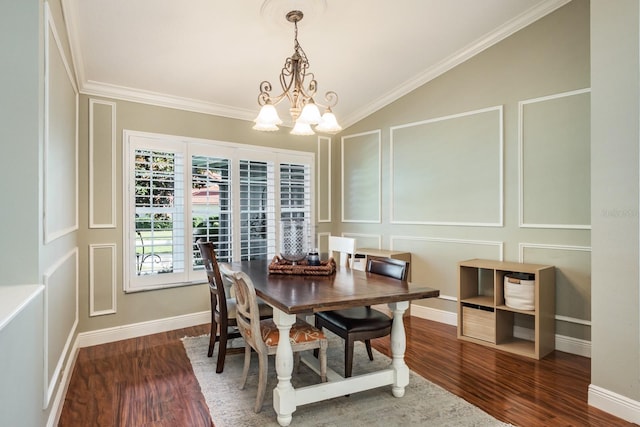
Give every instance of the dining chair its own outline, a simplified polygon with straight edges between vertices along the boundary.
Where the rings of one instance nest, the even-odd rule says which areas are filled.
[[[209,283],[211,311],[211,317],[210,340],[208,350],[208,357],[212,357],[216,341],[219,342],[218,353],[216,368],[216,373],[223,372],[225,359],[227,351],[227,344],[230,340],[242,337],[237,328],[236,315],[236,302],[234,297],[228,298],[227,294],[230,290],[231,286],[231,282],[226,283],[222,280],[213,242],[197,242]],[[262,301],[259,305],[260,314],[261,318],[267,318],[272,316],[272,308],[267,304]]]
[[[260,413],[263,403],[266,389],[268,369],[268,356],[276,354],[279,338],[279,330],[272,319],[260,319],[258,315],[257,297],[252,280],[247,274],[241,271],[233,271],[224,264],[220,264],[222,276],[232,279],[235,293],[237,314],[236,319],[238,327],[245,341],[245,355],[243,372],[240,389],[244,389],[247,381],[252,349],[258,354],[259,364],[259,374],[258,389],[254,411]],[[321,382],[326,382],[326,360],[327,340],[323,332],[303,320],[296,318],[295,322],[291,327],[289,338],[296,360],[296,365],[299,364],[299,352],[306,350],[318,349]]]
[[[381,312],[368,306],[321,312],[315,314],[315,326],[320,329],[325,328],[339,336],[345,340],[344,371],[344,378],[351,377],[355,341],[364,341],[369,358],[373,361],[373,354],[371,346],[371,339],[383,337],[390,334],[392,325],[392,318]],[[406,280],[408,272],[408,262],[389,258],[372,258],[368,258],[367,271],[371,273],[378,274],[402,280]]]
[[[329,236],[329,256],[339,260],[339,265],[351,268],[353,259],[355,255],[355,246],[356,240],[352,238],[333,236]],[[336,253],[340,255],[336,258]]]

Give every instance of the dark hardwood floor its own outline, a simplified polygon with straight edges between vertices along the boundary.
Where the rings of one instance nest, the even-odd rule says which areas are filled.
[[[522,427],[549,426],[635,426],[587,405],[587,391],[590,380],[590,359],[556,351],[540,361],[504,353],[481,346],[457,340],[455,327],[412,317],[407,322],[407,341],[406,362],[413,371],[477,406],[500,420]],[[61,427],[81,426],[208,427],[212,425],[206,405],[180,340],[184,335],[195,336],[208,333],[208,325],[194,327],[81,349],[72,376],[59,423]],[[386,354],[390,354],[388,337],[374,341],[374,347]]]

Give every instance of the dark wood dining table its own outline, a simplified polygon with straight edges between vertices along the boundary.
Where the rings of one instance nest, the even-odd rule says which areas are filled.
[[[404,361],[406,339],[403,316],[411,301],[426,298],[438,297],[440,292],[417,281],[407,282],[372,273],[339,267],[333,275],[311,275],[269,274],[268,261],[247,261],[230,263],[233,269],[243,271],[251,277],[258,296],[274,308],[274,321],[280,331],[276,359],[277,385],[273,392],[273,404],[279,425],[288,426],[291,422],[293,413],[298,406],[333,398],[387,385],[391,385],[392,394],[396,397],[402,397],[409,382],[409,370]],[[288,338],[290,329],[298,315],[312,314],[316,312],[377,304],[387,304],[393,315],[393,324],[391,334],[392,361],[388,367],[380,371],[344,378],[331,369],[327,370],[327,382],[304,387],[294,388],[291,383],[293,368],[293,352]],[[319,373],[318,361],[313,357],[304,357],[303,362]]]

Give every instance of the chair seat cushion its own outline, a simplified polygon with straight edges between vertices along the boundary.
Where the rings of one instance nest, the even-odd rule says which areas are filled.
[[[317,328],[302,320],[296,318],[296,322],[292,325],[289,336],[291,344],[297,344],[325,339],[326,338],[323,332]],[[277,346],[279,338],[279,330],[272,319],[265,319],[260,322],[261,333],[263,340],[267,346]]]
[[[392,323],[392,319],[383,313],[369,307],[356,307],[347,309],[329,311],[316,313],[316,316],[325,321],[331,323],[341,329],[350,332],[362,332],[383,329],[381,328],[390,327]]]

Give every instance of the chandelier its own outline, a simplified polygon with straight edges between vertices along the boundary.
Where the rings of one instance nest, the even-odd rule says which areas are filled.
[[[261,107],[252,129],[263,131],[277,131],[279,125],[283,123],[278,114],[275,106],[285,99],[290,101],[290,113],[295,125],[290,133],[294,135],[313,135],[315,131],[310,127],[315,124],[315,130],[319,132],[334,133],[338,132],[342,129],[331,109],[336,105],[338,98],[336,92],[330,91],[325,94],[325,104],[316,103],[314,99],[317,89],[317,82],[313,73],[309,72],[309,62],[305,53],[297,40],[298,30],[297,24],[303,17],[303,13],[297,9],[286,13],[286,19],[294,24],[295,31],[294,42],[294,54],[286,59],[279,78],[283,92],[277,96],[271,96],[272,86],[268,81],[260,82],[258,103]],[[326,111],[321,115],[318,106],[323,107]]]

